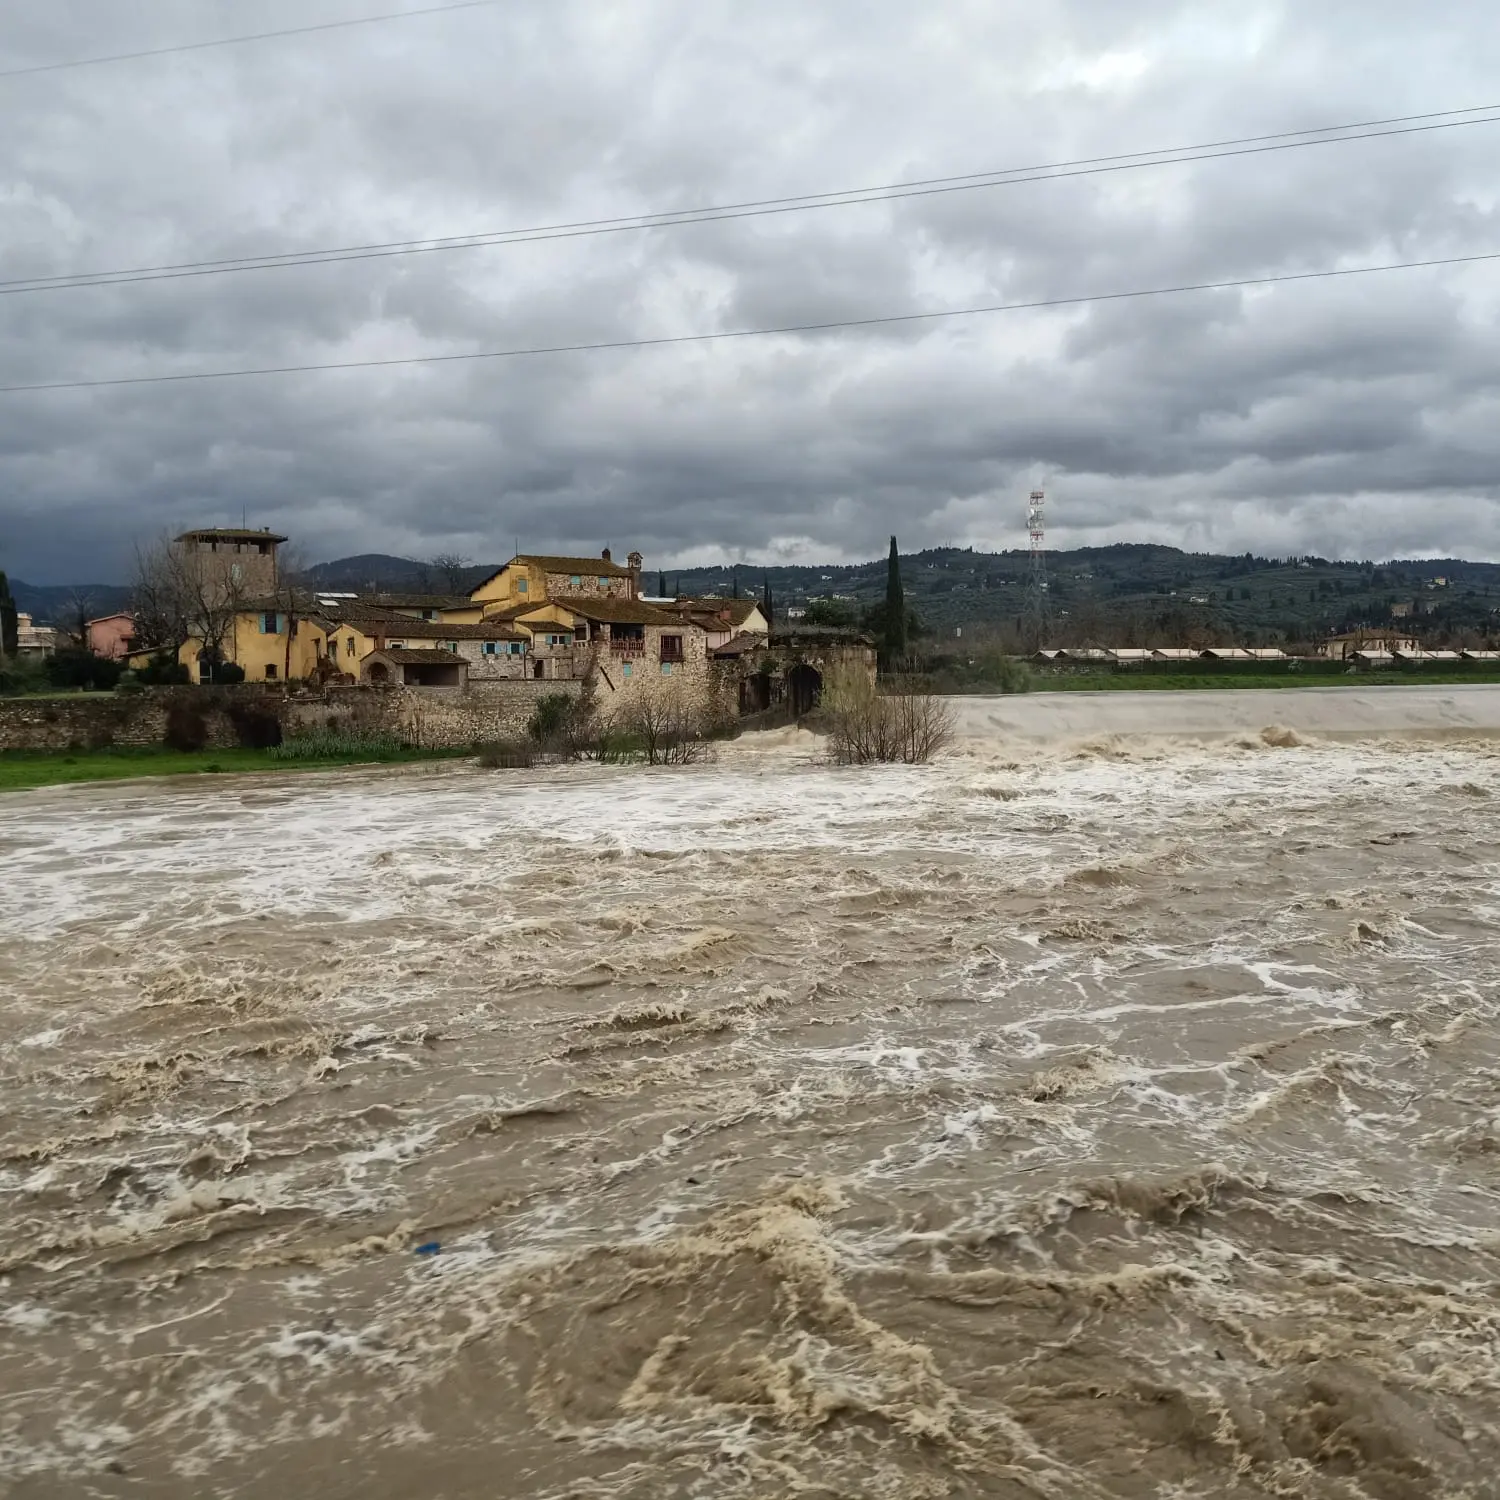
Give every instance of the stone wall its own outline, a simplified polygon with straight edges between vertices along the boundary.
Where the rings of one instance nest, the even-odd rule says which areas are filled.
[[[240,701],[281,718],[286,700],[257,688],[189,688],[152,689],[133,695],[106,693],[48,697],[0,698],[0,750],[54,751],[157,746],[164,744],[173,703],[179,703],[201,713],[206,733],[206,748],[228,748],[240,743],[240,734],[230,715],[231,706]]]
[[[287,734],[323,729],[370,734],[392,734],[423,748],[447,748],[525,737],[527,724],[541,697],[552,695],[576,696],[583,685],[576,681],[542,681],[526,680],[472,681],[466,691],[438,688],[384,688],[331,686],[318,696],[288,700]]]
[[[633,597],[632,581],[629,575],[600,574],[596,571],[592,573],[582,572],[577,575],[547,572],[544,576],[545,598],[566,604],[566,596],[576,597],[629,599]],[[572,582],[576,575],[578,582]]]
[[[174,702],[202,715],[206,732],[206,748],[230,748],[242,742],[232,714],[236,702],[254,706],[259,713],[275,715],[287,736],[324,728],[356,733],[394,735],[423,748],[461,747],[478,742],[521,738],[540,698],[555,694],[577,696],[581,681],[519,679],[473,682],[468,690],[340,686],[286,696],[256,688],[152,688],[138,694],[90,694],[53,698],[0,698],[0,750],[58,751],[163,745]]]

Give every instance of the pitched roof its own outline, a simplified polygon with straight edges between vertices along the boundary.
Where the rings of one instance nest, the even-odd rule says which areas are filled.
[[[339,616],[336,623],[349,626],[363,634],[412,639],[459,640],[526,640],[526,635],[506,623],[490,620],[473,623],[430,621],[389,611],[350,611]]]
[[[444,665],[467,665],[462,657],[446,650],[426,648],[389,648],[371,654],[380,656],[396,664],[427,665],[439,664]]]
[[[764,649],[767,645],[767,636],[754,632],[741,632],[715,649],[712,654],[716,657],[739,657],[757,649]]]
[[[475,583],[470,591],[470,596],[502,574],[508,568],[521,564],[537,567],[547,574],[560,574],[601,577],[630,577],[632,572],[629,568],[602,557],[585,558],[556,555],[517,554],[514,558]]]
[[[347,603],[373,608],[394,609],[417,608],[450,609],[473,609],[480,606],[465,594],[377,592],[358,595]]]
[[[585,558],[553,555],[520,554],[512,561],[525,563],[542,569],[545,573],[587,576],[599,576],[628,577],[632,575],[629,568],[602,557]]]
[[[178,535],[175,540],[179,541],[196,540],[223,540],[280,543],[287,541],[287,537],[265,530],[225,527],[204,527],[192,529]]]
[[[511,622],[533,613],[537,613],[547,608],[553,601],[540,599],[510,605],[497,609],[486,608],[483,622]]]
[[[712,596],[694,596],[677,599],[665,607],[716,616],[727,613],[730,623],[739,628],[759,606],[759,602],[750,598],[723,598]]]
[[[681,627],[690,622],[658,606],[647,605],[638,601],[589,596],[556,595],[551,601],[574,615],[596,622],[615,624],[632,624]]]

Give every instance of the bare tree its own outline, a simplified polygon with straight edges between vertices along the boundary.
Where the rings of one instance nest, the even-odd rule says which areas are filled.
[[[610,729],[637,742],[650,765],[684,765],[714,758],[715,748],[711,738],[721,726],[717,706],[709,682],[690,677],[652,678],[631,689],[610,715]]]
[[[472,559],[466,555],[455,553],[440,553],[428,560],[426,566],[435,571],[442,579],[449,593],[455,595],[465,592],[463,587],[465,574],[472,565]]]
[[[924,690],[910,677],[890,679],[879,687],[863,671],[832,671],[825,682],[819,712],[828,729],[830,758],[841,765],[892,762],[923,765],[951,742],[956,722],[952,703]]]
[[[89,650],[89,624],[95,605],[95,597],[91,591],[83,587],[74,587],[68,593],[62,616],[62,629],[75,643],[79,650]]]
[[[226,661],[226,644],[232,654],[236,617],[244,602],[244,585],[236,567],[214,568],[204,566],[187,548],[164,536],[147,546],[137,548],[132,600],[136,638],[144,649],[176,657],[189,642],[198,641],[200,652],[211,665]]]
[[[283,547],[278,562],[277,581],[272,600],[277,614],[285,617],[285,643],[282,682],[291,680],[293,651],[297,629],[313,603],[304,581],[307,568],[305,560],[299,551]]]

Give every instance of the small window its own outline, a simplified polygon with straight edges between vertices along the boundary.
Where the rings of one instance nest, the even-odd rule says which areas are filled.
[[[388,643],[391,649],[405,649],[406,643],[402,640],[394,640]]]
[[[458,641],[450,641],[446,643],[448,651],[456,654],[459,649]]]
[[[270,551],[270,544],[263,542],[257,544],[258,553],[263,556],[268,555]]]
[[[353,657],[356,653],[356,647],[355,638],[352,636],[346,639],[346,656]]]
[[[600,575],[598,579],[598,583],[600,587],[608,587],[609,579],[605,576]]]
[[[279,634],[279,618],[277,612],[264,612],[261,618],[261,634]]]
[[[572,575],[570,580],[572,588],[577,588],[581,587],[581,575]]]
[[[628,662],[623,664],[623,677],[627,679],[632,678],[632,664]]]
[[[522,578],[517,580],[516,587],[518,593],[525,594],[529,592],[529,585],[527,579]]]
[[[663,661],[660,667],[661,675],[668,678],[672,673],[672,663],[667,661]]]
[[[498,643],[493,641],[485,641],[483,644],[483,655],[488,656],[493,656],[497,654]]]
[[[265,680],[275,680],[278,675],[278,668],[273,664],[267,664],[265,668]]]

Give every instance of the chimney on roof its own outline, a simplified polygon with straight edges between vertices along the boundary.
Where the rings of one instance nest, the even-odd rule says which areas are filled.
[[[602,560],[607,563],[612,561],[611,550],[607,545],[602,551]]]

